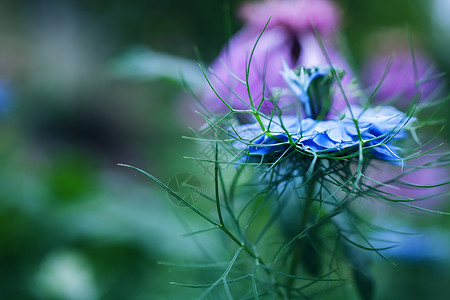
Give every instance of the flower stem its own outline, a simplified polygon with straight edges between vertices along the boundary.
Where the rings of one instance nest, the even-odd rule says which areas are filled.
[[[218,161],[218,143],[216,143],[215,156],[215,185],[216,207],[219,219],[219,223],[214,224],[227,235],[237,245],[246,252],[254,259],[255,259],[256,265],[260,265],[267,266],[267,265],[251,246],[249,246],[246,241],[242,236],[239,238],[229,230],[225,224],[222,214],[220,199],[219,182],[220,169]],[[279,288],[276,283],[275,279],[271,273],[267,268],[263,268],[273,283],[277,293],[277,296],[281,298],[282,294]],[[242,169],[236,174],[236,182],[234,179],[232,186],[234,190],[238,178],[242,171]],[[237,221],[232,213],[233,220],[237,223]],[[229,208],[229,203],[226,203],[228,208]],[[239,235],[242,235],[240,231],[239,230]]]
[[[316,183],[313,179],[306,179],[304,180],[308,183],[305,186],[306,196],[301,215],[299,228],[299,232],[303,232],[307,227],[310,214],[311,205],[314,201],[314,195],[315,191]],[[301,252],[303,251],[304,239],[297,240],[293,249],[293,255],[289,269],[289,274],[296,275],[299,265],[300,259],[303,253]],[[287,280],[287,294],[289,300],[290,298],[295,279],[294,277],[289,277]]]

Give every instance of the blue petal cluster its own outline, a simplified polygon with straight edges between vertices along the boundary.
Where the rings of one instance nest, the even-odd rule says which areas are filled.
[[[352,106],[350,110],[346,110],[343,120],[330,120],[318,121],[310,118],[300,119],[295,116],[286,116],[263,121],[265,127],[269,129],[264,133],[258,123],[241,125],[235,129],[241,140],[236,143],[236,147],[243,150],[247,148],[249,156],[277,153],[281,154],[293,144],[288,141],[295,142],[296,147],[308,152],[323,153],[345,151],[346,155],[352,149],[358,153],[360,141],[364,142],[362,147],[380,159],[400,164],[398,153],[399,148],[391,144],[393,140],[404,138],[406,134],[404,127],[412,120],[393,107],[376,107],[365,110],[357,106]],[[352,113],[357,121],[356,124],[351,117]]]

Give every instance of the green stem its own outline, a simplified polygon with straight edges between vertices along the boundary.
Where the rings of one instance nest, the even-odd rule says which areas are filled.
[[[214,224],[232,239],[231,240],[235,243],[246,252],[255,260],[257,265],[262,265],[267,266],[262,259],[262,258],[257,255],[256,252],[247,245],[245,239],[242,241],[235,236],[226,226],[223,219],[220,202],[219,181],[220,168],[218,162],[218,143],[216,143],[215,164],[215,186],[216,206],[219,219],[219,223]],[[275,278],[273,276],[270,271],[265,268],[264,269],[274,285],[277,289],[278,296],[281,296],[281,292],[276,284]],[[237,183],[237,178],[241,173],[240,171],[236,177],[236,182],[233,182],[235,187]],[[234,220],[234,216],[232,214],[233,218]]]
[[[304,231],[307,227],[310,214],[311,205],[314,201],[314,195],[315,191],[316,183],[313,179],[305,179],[310,182],[305,185],[306,193],[306,197],[304,205],[302,211],[300,220],[299,231],[300,232]],[[298,240],[293,248],[293,255],[290,266],[289,270],[289,274],[296,275],[298,268],[303,249],[304,240],[303,238]],[[290,298],[295,279],[294,277],[289,277],[287,280],[287,294],[289,300]]]
[[[266,129],[263,123],[259,114],[260,113],[255,112],[253,113],[257,121],[260,126],[262,131],[265,132],[266,130]]]

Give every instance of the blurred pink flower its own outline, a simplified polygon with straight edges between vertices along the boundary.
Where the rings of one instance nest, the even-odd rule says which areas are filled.
[[[251,98],[257,107],[263,97],[266,99],[282,88],[287,87],[280,73],[283,69],[283,59],[291,69],[299,66],[310,67],[329,65],[315,34],[312,27],[315,26],[323,39],[324,45],[333,65],[346,71],[343,81],[344,86],[350,82],[352,77],[347,63],[335,47],[330,34],[337,30],[340,22],[340,14],[336,6],[328,0],[307,0],[287,1],[267,1],[260,3],[251,3],[243,5],[239,13],[246,22],[243,29],[231,38],[228,44],[222,51],[217,59],[212,63],[209,78],[215,91],[232,107],[236,109],[247,109],[250,102],[246,84],[246,71],[252,50],[267,21],[271,18],[266,28],[257,44],[250,63],[248,82]],[[208,86],[202,100],[207,107],[214,112],[227,112],[227,108],[212,90]],[[346,104],[340,91],[337,90],[331,113],[344,109]],[[277,106],[284,107],[291,104],[290,112],[295,112],[292,104],[298,101],[294,97],[282,95]],[[273,102],[265,101],[262,106],[262,112],[270,112],[273,107]]]
[[[336,31],[340,26],[341,13],[337,6],[332,2],[325,0],[307,0],[297,1],[293,0],[277,1],[272,0],[261,3],[245,3],[240,9],[239,14],[249,25],[258,28],[262,28],[270,17],[272,19],[267,28],[282,26],[296,32],[313,31],[313,25],[320,32],[324,34],[329,34]]]
[[[442,81],[437,77],[438,71],[433,65],[430,58],[423,52],[415,50],[415,59],[413,60],[410,50],[406,47],[398,49],[394,53],[386,51],[382,51],[368,59],[362,70],[362,79],[365,85],[369,87],[375,88],[382,78],[383,74],[388,71],[376,94],[374,100],[378,102],[393,101],[393,103],[402,108],[407,107],[414,98],[416,90],[416,83],[414,63],[416,67],[417,73],[418,92],[420,92],[420,99],[425,101],[430,99]],[[391,55],[393,59],[389,69],[386,69]]]
[[[373,99],[374,105],[389,102],[402,109],[406,109],[411,103],[415,96],[415,92],[420,93],[420,101],[430,101],[442,95],[439,88],[443,81],[437,75],[438,71],[433,65],[431,58],[419,49],[414,49],[414,60],[409,48],[406,37],[403,31],[393,30],[382,32],[372,38],[370,49],[372,54],[363,66],[361,74],[363,84],[373,90],[382,79],[383,73],[387,73]],[[436,157],[429,155],[425,155],[408,162],[405,170],[384,165],[372,176],[378,181],[386,181],[407,172],[400,180],[414,186],[410,186],[399,183],[394,183],[394,187],[382,187],[381,190],[400,196],[399,199],[424,199],[410,204],[429,209],[443,209],[444,200],[448,199],[448,185],[442,185],[434,187],[416,187],[438,185],[446,181],[450,174],[447,167],[426,167],[410,172],[411,166],[421,166],[430,162]],[[418,86],[416,91],[416,82],[414,64],[417,71]],[[389,69],[386,69],[391,56],[393,61]],[[444,148],[444,153],[448,148]]]
[[[377,189],[398,196],[396,200],[404,200],[413,199],[418,201],[408,202],[405,203],[423,208],[435,210],[444,210],[447,205],[444,201],[449,199],[449,189],[447,184],[443,184],[449,179],[449,171],[447,166],[428,166],[438,157],[435,155],[424,155],[408,162],[408,166],[404,170],[397,166],[388,165],[384,164],[372,169],[372,174],[369,176],[377,181],[386,182],[390,185],[380,187]],[[389,181],[398,177],[402,176],[396,181],[391,184]]]

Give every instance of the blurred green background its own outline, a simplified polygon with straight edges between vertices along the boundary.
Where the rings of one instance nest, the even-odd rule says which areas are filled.
[[[197,60],[195,49],[199,49],[203,61],[212,62],[232,32],[236,32],[242,24],[233,13],[242,1],[157,0],[113,1],[97,0],[57,1],[31,0],[11,1],[1,0],[0,8],[0,299],[177,299],[181,295],[188,300],[197,293],[168,284],[192,275],[158,263],[202,255],[189,239],[181,236],[193,215],[174,205],[158,187],[135,172],[116,165],[127,163],[150,171],[164,182],[168,182],[175,174],[193,169],[196,163],[182,158],[199,152],[198,145],[180,137],[189,134],[188,126],[199,126],[200,120],[192,111],[192,101],[180,85],[170,80],[155,80],[141,76],[117,77],[112,70],[130,50],[142,47],[192,60]],[[356,67],[360,66],[368,56],[375,36],[392,29],[404,30],[408,25],[416,44],[433,58],[441,71],[450,72],[450,24],[441,11],[450,12],[450,0],[339,0],[343,13],[343,35],[346,39]],[[376,299],[443,299],[450,294],[450,256],[445,258],[400,261],[396,267],[382,261],[373,266],[378,277]],[[447,237],[450,231],[450,217],[426,215],[416,217],[417,225]],[[445,202],[440,208],[449,211],[450,205]],[[443,135],[449,137],[448,129]]]

